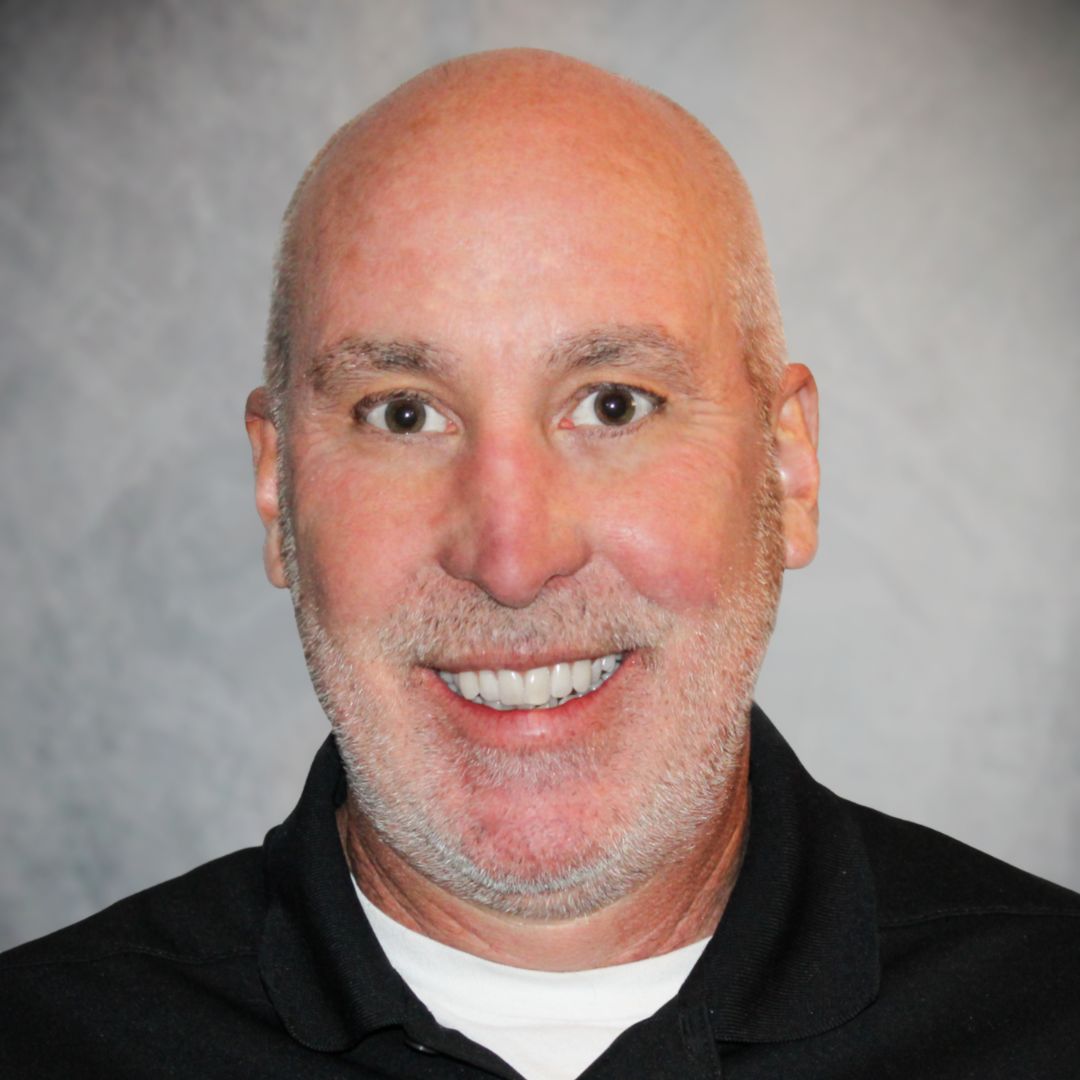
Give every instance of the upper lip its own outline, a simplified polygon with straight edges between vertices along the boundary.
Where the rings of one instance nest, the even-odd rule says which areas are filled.
[[[494,652],[472,654],[456,658],[452,661],[435,661],[424,664],[434,670],[455,674],[465,671],[498,670],[528,671],[535,668],[549,667],[561,662],[571,663],[577,660],[593,660],[609,655],[626,655],[629,650],[600,646],[594,651],[579,648],[547,649],[538,652],[524,653]]]

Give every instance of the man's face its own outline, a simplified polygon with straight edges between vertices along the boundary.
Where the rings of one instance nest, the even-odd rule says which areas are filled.
[[[289,414],[286,506],[295,553],[290,577],[312,675],[337,732],[359,808],[378,839],[415,869],[458,894],[518,913],[574,914],[610,901],[700,840],[704,823],[720,813],[743,749],[745,712],[776,604],[782,556],[770,445],[743,367],[716,257],[697,236],[688,206],[650,179],[550,158],[550,168],[496,172],[477,148],[450,150],[368,179],[361,192],[345,175],[323,184],[321,210],[313,218]]]

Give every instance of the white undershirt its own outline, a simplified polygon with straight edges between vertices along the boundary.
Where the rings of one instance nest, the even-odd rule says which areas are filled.
[[[459,1031],[499,1055],[529,1080],[573,1080],[627,1028],[653,1014],[676,994],[705,947],[708,939],[641,961],[591,970],[562,973],[531,970],[498,964],[435,941],[396,922],[373,905],[357,887],[357,893],[377,939],[389,961],[441,1025]]]

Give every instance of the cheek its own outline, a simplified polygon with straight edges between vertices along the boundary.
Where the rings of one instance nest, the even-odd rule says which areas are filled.
[[[422,566],[431,559],[431,539],[438,525],[439,509],[430,493],[384,475],[377,478],[356,468],[338,468],[326,464],[296,479],[294,498],[297,552],[303,582],[322,611],[334,621],[345,622],[380,615],[401,604]]]
[[[678,612],[712,606],[732,593],[738,582],[751,571],[755,557],[755,471],[750,468],[713,473],[705,480],[698,469],[676,466],[653,471],[645,481],[635,486],[635,494],[611,506],[601,523],[602,536],[596,545],[637,592],[670,610]]]

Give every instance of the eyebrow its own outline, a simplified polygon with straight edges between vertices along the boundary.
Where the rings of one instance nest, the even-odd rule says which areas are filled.
[[[336,343],[309,362],[305,377],[320,394],[332,394],[337,384],[375,372],[403,372],[438,376],[445,375],[450,365],[446,356],[430,344],[419,340],[403,341],[350,337]]]
[[[548,369],[564,375],[604,368],[642,368],[665,380],[676,389],[690,392],[698,386],[687,351],[663,327],[648,325],[614,325],[597,328],[561,339],[546,355]],[[459,363],[454,356],[422,340],[391,340],[351,337],[342,340],[318,355],[309,363],[305,377],[319,394],[332,396],[341,385],[370,374],[400,372],[446,379]]]
[[[692,392],[698,385],[688,351],[667,331],[660,326],[642,325],[629,326],[617,325],[593,330],[564,339],[553,349],[548,358],[549,365],[566,373],[602,368],[642,368],[664,379],[674,388],[686,392]]]

